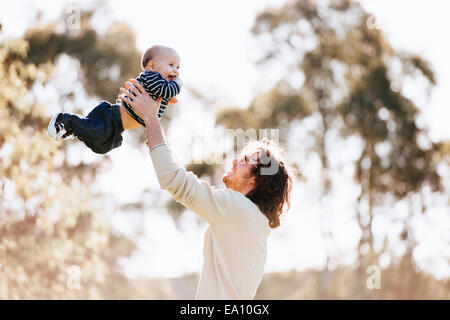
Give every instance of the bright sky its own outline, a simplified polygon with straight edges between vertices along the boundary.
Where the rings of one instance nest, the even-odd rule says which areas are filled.
[[[283,4],[284,0],[222,1],[162,1],[128,2],[112,0],[107,2],[110,12],[94,22],[100,29],[118,18],[133,27],[137,35],[138,47],[142,50],[155,43],[173,46],[181,55],[181,76],[186,85],[197,88],[221,104],[247,105],[256,94],[277,80],[254,66],[255,43],[249,31],[257,12],[269,4]],[[351,181],[352,169],[345,170],[337,177],[340,185],[334,198],[325,203],[318,203],[319,186],[314,183],[318,174],[318,159],[305,154],[303,172],[310,178],[307,184],[298,185],[293,196],[293,207],[280,228],[274,231],[269,239],[266,272],[320,267],[324,264],[327,250],[332,251],[341,263],[351,263],[354,257],[350,249],[358,242],[359,230],[353,218],[352,198],[357,191]],[[450,139],[450,127],[447,123],[450,116],[446,94],[450,85],[450,43],[446,40],[446,31],[450,30],[450,21],[446,16],[450,6],[447,1],[365,0],[363,4],[368,11],[375,14],[377,23],[387,35],[393,46],[420,54],[430,62],[437,75],[438,83],[429,100],[425,100],[425,94],[412,87],[406,93],[423,106],[423,123],[427,125],[433,140]],[[198,225],[194,215],[184,214],[178,230],[173,221],[155,208],[146,214],[141,222],[146,234],[139,243],[140,250],[125,264],[128,275],[178,276],[185,272],[200,272],[204,224]],[[144,188],[156,189],[158,184],[147,154],[126,145],[127,136],[122,147],[111,152],[112,168],[99,178],[99,187],[124,203],[136,200]],[[416,231],[420,244],[415,253],[423,262],[422,266],[440,276],[450,276],[448,264],[439,257],[444,252],[450,257],[449,241],[441,234],[450,234],[448,206],[438,200],[425,221],[418,221]],[[36,8],[44,11],[44,19],[55,19],[68,2],[46,0],[42,1],[15,1],[8,4],[8,9],[0,11],[0,18],[5,35],[19,36],[34,17]],[[190,132],[210,132],[211,128],[199,128],[196,113],[200,108],[184,90],[179,97],[180,102],[177,112],[182,113],[176,125],[194,124]],[[118,214],[113,216],[119,229],[133,235],[137,217],[133,215]],[[180,137],[187,133],[174,131],[170,139],[175,151],[181,156],[183,148]],[[383,234],[391,223],[382,214],[374,222],[374,231]],[[324,221],[333,232],[336,241],[331,245],[322,237],[320,225]],[[388,236],[393,238],[400,227],[394,224]],[[99,159],[87,151],[79,157]],[[298,128],[296,134],[303,135],[308,128]],[[398,210],[399,218],[405,210],[400,202]],[[52,109],[58,104],[53,101]],[[391,259],[386,256],[385,264]],[[112,207],[105,210],[114,211]],[[87,1],[76,1],[83,4]]]

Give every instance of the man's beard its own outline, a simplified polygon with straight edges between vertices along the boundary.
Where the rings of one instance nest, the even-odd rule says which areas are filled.
[[[230,189],[237,191],[239,191],[239,187],[242,185],[242,181],[237,177],[233,176],[232,177],[228,176],[225,176],[221,178],[227,188]]]
[[[229,182],[230,184],[229,177],[225,175],[222,177],[222,181],[228,189],[229,186]]]

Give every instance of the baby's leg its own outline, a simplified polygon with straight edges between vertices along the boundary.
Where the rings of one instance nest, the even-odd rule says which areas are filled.
[[[142,126],[141,125],[133,119],[128,113],[125,108],[121,105],[118,107],[120,108],[120,112],[123,128],[125,130],[130,130],[135,129]]]
[[[122,141],[122,133],[124,129],[122,123],[120,110],[118,105],[112,105],[106,101],[102,101],[89,113],[87,117],[83,118],[73,114],[67,113],[62,114],[62,121],[66,129],[74,134],[78,139],[82,141],[93,151],[97,153],[103,154],[121,145]]]

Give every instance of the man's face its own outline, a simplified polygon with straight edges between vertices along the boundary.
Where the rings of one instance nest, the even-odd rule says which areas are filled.
[[[239,159],[234,159],[232,163],[232,167],[226,174],[222,176],[222,180],[226,186],[226,187],[242,193],[246,195],[252,190],[255,182],[255,177],[252,172],[252,170],[255,166],[257,157],[257,153],[250,156],[244,155]]]

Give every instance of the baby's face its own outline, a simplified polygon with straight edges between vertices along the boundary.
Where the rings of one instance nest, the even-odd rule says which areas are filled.
[[[177,53],[173,50],[165,50],[159,53],[151,62],[149,62],[146,68],[147,71],[154,71],[160,73],[163,78],[169,81],[176,79],[179,75],[180,62],[180,58]]]

